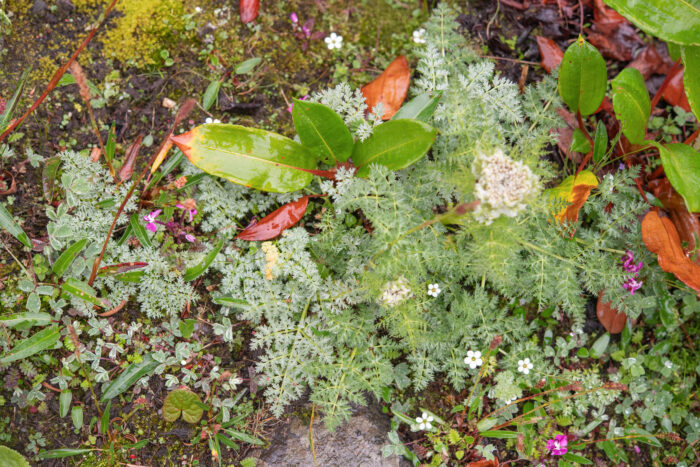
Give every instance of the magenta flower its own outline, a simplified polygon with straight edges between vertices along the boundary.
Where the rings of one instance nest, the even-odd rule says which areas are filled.
[[[191,243],[195,242],[196,238],[193,235],[189,234],[185,234],[184,238],[189,242]]]
[[[632,296],[636,290],[640,289],[644,282],[638,281],[633,277],[631,277],[621,286],[625,289],[629,291]]]
[[[558,456],[562,456],[568,452],[567,446],[568,442],[566,435],[556,435],[554,439],[549,439],[546,446],[548,451],[550,451],[552,455]]]
[[[193,216],[197,214],[197,212],[196,208],[189,209],[181,203],[176,203],[176,207],[184,211],[186,211],[189,216],[189,222],[193,222]]]
[[[628,249],[621,259],[623,269],[631,274],[622,287],[627,290],[632,294],[642,286],[643,282],[637,280],[638,274],[644,264],[641,261],[635,264],[634,259],[634,253]]]
[[[147,222],[146,227],[149,230],[156,233],[157,229],[156,218],[158,217],[161,212],[160,208],[143,217],[143,219]]]
[[[292,23],[298,23],[298,17],[296,13],[294,11],[290,16],[290,21],[291,19]]]
[[[292,113],[293,108],[293,104],[291,104],[287,109],[289,113]],[[308,94],[298,99],[300,100],[304,100],[308,99],[309,95]]]

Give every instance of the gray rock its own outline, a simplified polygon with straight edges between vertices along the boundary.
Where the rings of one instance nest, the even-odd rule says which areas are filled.
[[[35,15],[39,16],[44,15],[46,11],[48,6],[47,5],[43,0],[35,0],[32,6],[32,13]]]
[[[381,413],[377,405],[368,407],[357,407],[350,420],[339,427],[332,433],[328,431],[320,419],[315,419],[313,429],[316,464],[320,467],[397,467],[404,466],[403,460],[395,456],[387,458],[383,457],[381,451],[382,446],[388,444],[387,433],[390,428],[389,418]],[[258,467],[314,467],[314,462],[309,441],[309,424],[292,414],[289,421],[277,429],[271,440],[271,446],[260,454]]]

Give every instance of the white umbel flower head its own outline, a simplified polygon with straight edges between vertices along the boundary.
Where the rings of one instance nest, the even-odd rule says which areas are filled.
[[[412,292],[405,277],[401,276],[396,280],[388,283],[384,286],[384,289],[378,300],[380,304],[388,307],[392,307],[396,306],[413,296]]]
[[[529,374],[530,370],[533,368],[533,364],[531,363],[529,358],[524,358],[526,359],[520,360],[518,362],[518,372],[520,372],[526,375]]]
[[[420,29],[413,31],[413,42],[419,44],[423,44],[426,42],[425,35],[426,30],[424,28],[420,28]]]
[[[435,283],[436,284],[429,284],[428,287],[428,295],[430,295],[434,297],[436,297],[440,294],[441,290],[439,284]]]
[[[420,430],[428,430],[432,429],[432,425],[431,422],[433,421],[433,417],[424,411],[421,416],[416,418],[416,423],[417,423]]]
[[[472,170],[477,180],[474,193],[480,204],[474,212],[476,219],[488,225],[501,215],[514,217],[526,207],[527,203],[537,196],[540,186],[539,181],[528,166],[505,155],[501,149],[497,148],[492,154],[478,154],[473,164]]]
[[[467,357],[465,357],[464,362],[467,365],[472,369],[479,367],[483,364],[483,360],[482,360],[480,351],[475,351],[469,350],[467,353]]]
[[[343,36],[339,35],[334,32],[333,32],[323,40],[326,42],[328,49],[332,50],[335,49],[340,49],[342,46]]]

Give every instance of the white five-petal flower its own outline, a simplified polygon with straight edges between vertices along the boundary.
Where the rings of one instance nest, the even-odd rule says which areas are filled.
[[[436,297],[440,294],[441,290],[439,284],[435,283],[436,284],[429,284],[428,287],[428,295],[430,295],[434,297]]]
[[[524,358],[526,359],[520,360],[518,362],[518,371],[527,375],[533,367],[533,364],[531,363],[529,358]]]
[[[483,364],[481,357],[481,351],[474,351],[470,350],[467,352],[467,356],[464,360],[465,364],[466,364],[472,369],[479,367]]]
[[[333,50],[334,48],[336,49],[340,49],[342,45],[343,37],[339,35],[334,32],[333,32],[323,40],[326,42],[328,49]]]
[[[431,422],[433,421],[433,417],[424,411],[421,416],[416,418],[416,422],[418,425],[419,429],[424,430],[429,430],[433,427],[432,426]]]
[[[426,32],[424,28],[420,28],[420,29],[413,31],[413,39],[414,43],[420,44],[424,44],[426,41],[424,37],[425,33]]]

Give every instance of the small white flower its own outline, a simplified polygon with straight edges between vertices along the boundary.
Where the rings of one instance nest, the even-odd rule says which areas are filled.
[[[664,362],[664,364],[667,368],[671,369],[673,367],[673,363],[669,360],[668,360]]]
[[[424,37],[425,33],[426,32],[424,28],[420,28],[420,29],[413,31],[413,39],[414,43],[420,44],[424,44],[426,41]]]
[[[187,364],[187,361],[183,359],[181,362],[181,365],[184,366]]]
[[[439,286],[440,285],[436,283],[434,284],[429,284],[428,287],[428,295],[430,295],[434,297],[436,297],[440,294],[441,290]]]
[[[473,351],[469,350],[467,353],[467,357],[464,359],[464,363],[468,365],[472,369],[479,367],[483,364],[481,357],[481,351]]]
[[[200,7],[195,7],[195,13],[200,13],[202,12],[202,8]]]
[[[212,119],[211,117],[207,117],[205,120],[205,123],[209,124],[214,123],[220,123],[222,122],[218,119]]]
[[[424,411],[421,416],[416,418],[416,422],[418,425],[420,430],[429,430],[433,427],[432,426],[431,422],[433,421],[433,417]]]
[[[343,40],[342,36],[337,34],[333,31],[329,36],[324,39],[327,45],[328,49],[333,50],[334,48],[336,49],[340,49],[342,45]]]
[[[533,367],[533,364],[531,363],[529,358],[525,358],[524,360],[519,360],[518,363],[518,371],[527,375]]]

